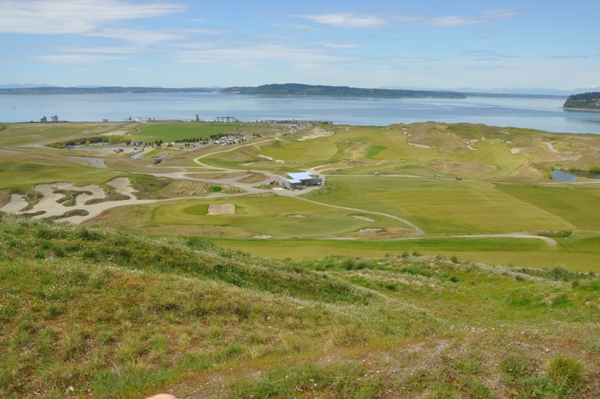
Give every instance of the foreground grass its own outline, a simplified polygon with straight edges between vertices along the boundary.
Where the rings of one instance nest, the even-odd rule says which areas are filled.
[[[152,392],[171,389],[179,397],[251,398],[256,397],[408,397],[492,397],[573,398],[598,396],[600,338],[600,281],[594,275],[569,272],[561,268],[546,270],[503,268],[414,253],[375,259],[332,257],[309,261],[274,261],[216,247],[196,238],[153,238],[109,230],[3,217],[0,226],[0,396],[9,398],[68,397],[140,398]]]

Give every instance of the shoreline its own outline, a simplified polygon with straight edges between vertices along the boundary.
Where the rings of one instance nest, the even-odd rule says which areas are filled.
[[[600,112],[600,109],[594,109],[578,108],[560,107],[558,108],[561,108],[567,111],[579,111],[596,112]]]

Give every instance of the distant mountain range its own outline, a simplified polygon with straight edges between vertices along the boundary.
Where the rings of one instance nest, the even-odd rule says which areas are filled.
[[[294,83],[282,84],[270,84],[253,87],[235,87],[223,88],[214,86],[210,87],[180,88],[100,86],[89,85],[72,87],[60,87],[43,84],[36,84],[32,83],[20,84],[10,84],[0,85],[0,94],[98,94],[145,93],[182,93],[205,92],[219,92],[225,94],[272,95],[314,95],[394,98],[450,98],[483,97],[535,97],[562,98],[577,94],[600,91],[600,86],[581,88],[571,90],[547,88],[483,88],[427,89],[411,87],[389,86],[377,88],[357,88],[344,86],[307,85]]]
[[[221,90],[220,93],[225,94],[267,95],[306,96],[325,96],[348,97],[365,97],[390,98],[467,98],[464,94],[446,91],[412,90],[373,89],[342,86],[309,85],[292,83],[286,84],[272,84],[255,87],[232,87]]]
[[[518,95],[530,95],[553,96],[561,96],[566,97],[570,95],[596,91],[600,91],[600,86],[592,86],[585,88],[567,89],[545,88],[470,88],[466,87],[447,89],[432,88],[429,90],[447,90],[464,93],[491,94]],[[384,86],[385,89],[411,89],[426,90],[422,88],[406,87],[398,86]]]
[[[91,86],[87,87],[82,86],[76,87],[65,87],[39,86],[37,87],[27,87],[5,88],[0,88],[0,95],[51,95],[74,94],[126,94],[171,93],[191,93],[214,92],[218,90],[213,88],[172,88],[150,87],[118,87],[120,86],[104,87]]]

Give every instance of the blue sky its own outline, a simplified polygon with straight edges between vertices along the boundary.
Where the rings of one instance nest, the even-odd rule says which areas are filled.
[[[546,87],[570,89],[600,85],[600,2],[596,0],[478,0],[365,1],[345,0],[258,1],[124,0],[0,0],[0,44],[3,56],[0,66],[0,83],[43,83],[61,86],[97,85],[187,87],[250,85],[290,82],[368,87],[390,86],[432,88]]]

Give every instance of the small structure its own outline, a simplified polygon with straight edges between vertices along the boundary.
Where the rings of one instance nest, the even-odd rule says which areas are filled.
[[[216,121],[219,122],[228,123],[239,122],[237,118],[236,117],[228,116],[222,116],[220,117],[216,117]]]
[[[289,178],[281,177],[279,181],[279,184],[287,189],[298,189],[311,186],[317,186],[322,184],[322,178],[319,177],[319,175],[312,175],[308,172],[303,172],[299,173],[288,173]]]

